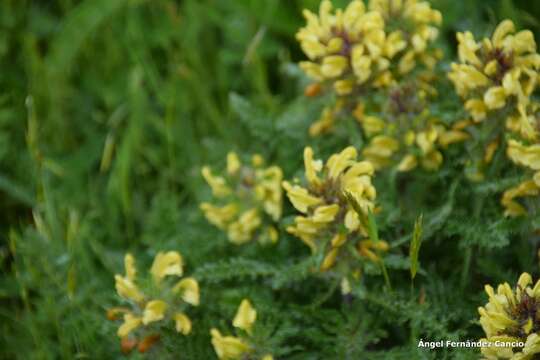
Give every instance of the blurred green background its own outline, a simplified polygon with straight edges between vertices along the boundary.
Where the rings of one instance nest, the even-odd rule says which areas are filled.
[[[293,36],[302,23],[302,8],[317,9],[318,0],[116,0],[54,1],[4,0],[0,2],[0,270],[0,358],[109,358],[118,348],[113,326],[104,321],[103,310],[115,302],[112,274],[120,270],[123,252],[131,249],[152,254],[159,249],[176,246],[199,249],[189,260],[192,269],[215,257],[216,245],[208,240],[215,235],[198,213],[197,203],[207,194],[198,173],[202,163],[218,164],[230,148],[243,152],[261,152],[284,167],[286,174],[292,174],[301,162],[301,148],[310,142],[304,130],[318,112],[301,96],[305,83],[294,63],[304,58]],[[519,28],[531,28],[539,40],[540,2],[500,0],[436,0],[432,5],[443,13],[442,42],[449,55],[455,52],[455,31],[468,29],[477,35],[488,34],[499,20],[511,17]]]

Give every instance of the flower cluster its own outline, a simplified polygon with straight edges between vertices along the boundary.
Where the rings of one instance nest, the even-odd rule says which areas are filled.
[[[201,173],[211,188],[217,204],[203,202],[200,206],[209,222],[226,231],[231,242],[235,244],[243,244],[255,238],[264,243],[269,242],[275,243],[278,239],[278,233],[273,223],[280,219],[282,210],[282,190],[280,184],[282,180],[282,170],[276,166],[264,167],[264,161],[260,155],[253,155],[251,165],[242,164],[236,153],[230,152],[227,156],[227,169],[225,177],[213,175],[209,167],[204,166]]]
[[[537,71],[540,66],[540,56],[536,52],[536,46],[532,32],[527,29],[514,34],[515,30],[514,24],[509,20],[505,20],[498,25],[490,39],[484,38],[481,42],[477,42],[471,32],[457,33],[458,51],[460,63],[453,63],[448,76],[453,83],[457,92],[465,101],[465,106],[474,121],[479,122],[494,115],[501,116],[506,119],[507,127],[525,139],[532,140],[537,138],[539,134],[534,117],[529,116],[529,110],[537,106],[531,103],[530,97],[537,85]]]
[[[321,2],[318,15],[305,9],[304,14],[308,24],[299,30],[296,36],[309,61],[300,62],[300,67],[316,83],[307,88],[306,94],[311,95],[318,93],[321,88],[332,87],[335,93],[340,99],[332,106],[327,107],[318,121],[314,123],[310,129],[311,135],[317,135],[332,128],[345,100],[355,100],[355,96],[364,94],[368,89],[380,89],[396,84],[396,80],[413,71],[419,61],[431,68],[435,65],[437,54],[428,50],[438,34],[437,26],[441,21],[441,13],[432,9],[427,2],[412,0],[399,1],[391,0],[371,0],[367,9],[363,1],[357,0],[352,1],[343,12],[340,8],[333,13],[331,1],[325,0]]]
[[[183,273],[183,260],[181,254],[175,251],[170,251],[165,253],[161,252],[156,255],[150,270],[151,282],[145,281],[140,282],[146,285],[144,291],[137,284],[135,261],[131,254],[126,254],[124,259],[125,275],[115,275],[116,288],[118,295],[128,303],[131,307],[117,307],[109,309],[108,314],[109,319],[115,320],[122,313],[124,322],[119,328],[117,334],[122,338],[123,351],[130,351],[138,344],[139,351],[144,352],[151,344],[159,339],[159,328],[174,323],[176,331],[186,336],[191,332],[192,324],[190,318],[184,313],[188,305],[199,306],[199,284],[194,278],[188,277],[172,282],[173,278],[181,277]],[[140,335],[148,334],[139,342]]]
[[[374,210],[374,202],[376,198],[376,191],[371,181],[374,170],[373,165],[367,161],[357,161],[357,150],[353,147],[347,147],[341,152],[330,157],[324,166],[322,161],[313,159],[313,150],[307,146],[304,151],[305,178],[306,182],[305,187],[284,181],[283,185],[292,204],[303,215],[295,217],[294,224],[288,227],[287,231],[300,238],[315,253],[321,253],[325,255],[321,265],[321,271],[325,271],[333,267],[340,257],[345,258],[350,255],[347,251],[340,251],[351,244],[356,247],[357,253],[371,260],[379,260],[376,251],[387,250],[388,246],[384,241],[375,242],[368,238],[367,220],[369,212]],[[347,198],[349,194],[358,206],[358,212],[354,209]]]
[[[253,331],[253,326],[257,317],[257,313],[248,300],[243,299],[232,322],[233,326],[242,331],[242,336],[223,336],[218,329],[212,328],[210,332],[212,339],[211,341],[218,358],[223,360],[250,359],[271,360],[274,358],[269,354],[259,354],[261,351],[254,346],[250,341],[250,337]]]
[[[479,307],[480,323],[486,335],[487,339],[480,340],[493,343],[500,341],[519,343],[525,344],[522,348],[501,347],[491,346],[482,348],[482,353],[486,359],[503,359],[522,360],[536,358],[534,354],[540,354],[540,320],[537,315],[540,311],[540,280],[531,288],[532,278],[528,273],[523,273],[519,278],[516,288],[513,290],[508,283],[499,285],[496,292],[489,284],[484,287],[490,301],[483,307]]]
[[[461,124],[457,123],[450,129],[432,115],[428,109],[426,99],[427,93],[414,84],[406,83],[392,88],[384,106],[381,116],[368,115],[364,113],[364,104],[359,104],[354,112],[354,116],[360,123],[369,142],[361,154],[378,169],[389,166],[395,166],[400,171],[410,171],[419,165],[428,170],[435,170],[439,168],[443,161],[441,149],[453,143],[465,140],[470,136],[461,129]]]
[[[539,104],[531,96],[537,88],[540,56],[536,51],[536,45],[532,32],[527,29],[516,33],[514,24],[509,20],[504,20],[498,25],[490,39],[486,38],[478,43],[471,32],[457,33],[459,59],[461,63],[454,63],[448,76],[455,86],[457,92],[465,101],[465,106],[474,123],[488,123],[484,127],[486,134],[481,135],[485,140],[485,162],[489,162],[498,146],[502,143],[507,146],[506,151],[509,159],[518,165],[523,166],[536,173],[540,169],[538,150],[540,137]],[[523,215],[527,213],[526,208],[515,200],[518,198],[538,195],[540,182],[538,174],[532,174],[531,178],[506,191],[501,200],[506,215],[511,216]],[[479,179],[484,178],[480,174]]]

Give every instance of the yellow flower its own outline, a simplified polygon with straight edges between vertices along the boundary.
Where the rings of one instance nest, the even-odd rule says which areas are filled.
[[[143,313],[143,317],[142,321],[145,326],[151,322],[159,321],[164,318],[165,311],[166,311],[168,306],[166,302],[161,300],[152,300],[147,303]]]
[[[369,161],[357,161],[357,150],[353,147],[348,147],[339,153],[332,155],[323,166],[323,161],[313,159],[313,150],[308,146],[304,150],[305,178],[305,187],[284,182],[283,185],[292,204],[304,216],[297,216],[293,224],[287,228],[288,232],[300,238],[314,252],[323,251],[325,256],[321,265],[321,271],[330,270],[339,258],[341,249],[347,241],[367,236],[366,224],[368,212],[373,211],[376,191],[370,180],[374,172],[374,166]],[[362,219],[349,203],[344,192],[352,195],[362,214]],[[332,240],[325,243],[325,239]]]
[[[124,322],[119,328],[117,332],[117,335],[122,338],[127,336],[132,331],[141,325],[142,321],[142,317],[137,317],[130,313],[128,313],[124,315]]]
[[[183,313],[176,313],[173,318],[175,322],[176,331],[183,334],[183,335],[187,335],[191,333],[192,325],[191,321],[188,316]]]
[[[203,176],[206,181],[210,186],[215,197],[223,197],[229,195],[231,191],[225,184],[225,179],[221,177],[213,176],[209,167],[203,167],[201,172]]]
[[[153,276],[157,284],[166,276],[171,275],[181,276],[183,273],[183,261],[181,256],[178,252],[174,251],[170,251],[166,253],[160,251],[155,257],[150,271]]]
[[[244,333],[242,337],[228,336],[222,336],[220,332],[216,328],[211,329],[212,343],[215,351],[219,359],[239,360],[246,357],[255,358],[252,353],[260,353],[260,350],[256,346],[252,344],[252,327],[257,317],[257,313],[248,299],[243,299],[240,304],[232,323],[234,327],[242,329],[247,333],[247,338]],[[272,360],[273,358],[271,354],[266,354],[259,358],[265,360]]]
[[[144,295],[142,293],[138,288],[135,283],[136,270],[133,256],[129,253],[125,255],[124,262],[125,269],[126,275],[125,277],[118,274],[115,275],[115,285],[117,292],[121,297],[132,300],[138,302],[142,301],[144,299]]]
[[[211,329],[212,344],[217,355],[219,359],[225,360],[229,360],[240,359],[244,354],[249,353],[251,349],[247,343],[243,342],[240,338],[229,336],[222,336],[218,329]]]
[[[526,197],[532,197],[540,195],[540,185],[536,182],[532,180],[528,180],[521,183],[515,187],[509,189],[505,191],[502,197],[501,202],[505,209],[505,216],[513,217],[526,215],[528,212],[525,207],[516,201],[517,198]],[[535,175],[538,177],[538,174]]]
[[[264,167],[264,159],[258,154],[253,155],[250,165],[242,164],[237,154],[231,151],[227,155],[227,176],[223,177],[209,176],[210,168],[203,167],[203,175],[212,189],[215,197],[219,204],[204,202],[200,204],[200,208],[209,222],[226,232],[231,243],[240,244],[246,243],[256,237],[263,243],[270,233],[272,240],[278,240],[275,228],[272,224],[280,219],[282,210],[282,192],[281,183],[283,175],[281,169],[276,166]],[[223,188],[228,189],[227,196],[219,196],[220,191],[215,191],[216,183]]]
[[[251,240],[253,236],[253,232],[261,225],[261,219],[257,209],[253,208],[241,214],[237,221],[230,224],[228,228],[228,236],[231,242],[235,244],[242,244],[247,242]]]
[[[136,286],[136,273],[135,260],[131,254],[126,254],[124,261],[127,276],[115,275],[117,292],[120,296],[131,301],[131,309],[126,307],[109,309],[107,317],[111,320],[116,320],[117,314],[124,313],[124,322],[118,330],[118,336],[124,337],[137,328],[159,321],[166,322],[175,321],[177,331],[185,335],[189,334],[191,330],[191,321],[184,312],[186,306],[176,299],[180,296],[184,303],[196,306],[199,304],[199,287],[196,280],[188,277],[181,280],[174,286],[162,279],[170,275],[182,276],[183,266],[182,256],[175,251],[159,252],[155,257],[150,272],[154,284],[151,298]],[[149,282],[141,282],[146,285]]]
[[[251,305],[248,299],[243,299],[241,303],[233,320],[233,326],[244,330],[249,333],[251,333],[251,328],[256,319],[257,313],[255,309]]]
[[[138,302],[143,300],[144,296],[137,287],[132,281],[126,278],[119,275],[115,275],[115,284],[117,292],[120,296],[129,299],[133,300]]]
[[[230,222],[237,216],[238,212],[238,205],[234,203],[228,204],[222,207],[218,207],[213,205],[205,202],[200,204],[200,207],[208,221],[214,225],[221,229],[225,229]]]
[[[199,305],[200,298],[199,287],[198,282],[193,278],[184,278],[177,283],[173,289],[173,293],[181,293],[182,298],[185,302],[195,306]]]
[[[507,283],[499,285],[496,292],[489,284],[484,287],[490,301],[483,307],[479,307],[480,323],[486,335],[486,339],[481,340],[493,342],[498,341],[524,342],[525,346],[512,348],[491,346],[482,348],[482,354],[489,359],[508,359],[517,360],[532,359],[534,355],[540,353],[540,338],[536,332],[539,325],[538,320],[530,309],[535,309],[540,299],[540,281],[532,287],[532,277],[527,273],[523,273],[519,278],[515,290]]]

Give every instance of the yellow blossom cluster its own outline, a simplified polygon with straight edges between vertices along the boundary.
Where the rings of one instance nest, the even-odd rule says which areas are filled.
[[[490,301],[483,307],[479,307],[480,323],[486,335],[486,339],[481,339],[482,342],[489,342],[492,346],[483,347],[481,351],[485,359],[493,360],[500,359],[522,360],[535,359],[540,353],[540,320],[537,315],[540,310],[540,280],[532,288],[532,277],[527,273],[523,273],[519,278],[516,288],[512,289],[508,283],[499,285],[496,292],[489,284],[484,287]],[[523,343],[525,346],[496,346],[497,342],[515,344]]]
[[[394,165],[398,171],[409,171],[420,165],[427,170],[435,170],[439,168],[443,161],[442,149],[453,143],[468,139],[468,134],[462,130],[462,124],[458,123],[449,129],[429,113],[425,99],[425,93],[412,84],[404,84],[391,89],[382,116],[366,115],[363,104],[359,104],[354,111],[354,116],[360,123],[366,136],[369,140],[362,153],[363,157],[371,162],[378,169]]]
[[[416,64],[415,60],[418,56],[431,65],[434,60],[424,58],[427,47],[438,35],[437,25],[441,24],[441,13],[431,9],[428,2],[412,0],[370,0],[367,10],[363,1],[353,0],[344,11],[339,9],[332,13],[332,3],[328,0],[323,0],[320,5],[318,16],[306,9],[303,14],[307,20],[307,25],[299,30],[296,36],[309,60],[300,63],[300,67],[312,78],[317,81],[331,80],[337,95],[348,95],[358,86],[370,81],[372,86],[378,87],[390,85],[394,80],[391,70],[391,61],[396,61],[398,73],[404,74],[413,70]],[[398,24],[404,28],[399,28]]]
[[[202,167],[202,175],[211,188],[216,204],[205,202],[201,203],[200,207],[210,223],[227,232],[229,240],[235,244],[243,244],[255,238],[264,243],[268,242],[275,243],[278,239],[278,233],[273,223],[280,219],[282,210],[282,190],[280,185],[283,177],[281,169],[276,166],[264,167],[264,159],[259,155],[253,155],[251,165],[242,164],[237,154],[230,151],[227,156],[227,167],[225,176],[218,176],[213,174],[208,166]]]
[[[181,254],[175,251],[168,252],[159,252],[155,257],[150,270],[151,282],[144,292],[137,284],[137,273],[134,257],[130,254],[126,254],[124,259],[125,275],[115,274],[115,284],[118,295],[129,303],[130,307],[118,307],[109,309],[108,314],[109,319],[116,319],[118,315],[122,314],[124,320],[117,333],[120,338],[126,338],[136,330],[142,327],[146,332],[156,330],[152,327],[155,323],[164,324],[173,323],[177,332],[187,336],[191,331],[192,325],[190,318],[184,313],[188,305],[199,306],[199,284],[193,277],[186,277],[176,282],[177,278],[183,276],[183,260]],[[175,283],[170,283],[173,277]]]
[[[381,89],[396,84],[396,80],[413,71],[419,62],[432,69],[441,53],[430,50],[430,44],[436,39],[442,18],[440,12],[432,9],[428,2],[413,0],[370,0],[367,8],[362,0],[353,0],[344,10],[340,9],[333,11],[332,3],[328,0],[322,0],[318,15],[307,10],[303,11],[308,24],[297,32],[296,37],[309,60],[300,62],[299,66],[316,84],[306,88],[306,94],[315,96],[322,88],[330,86],[340,99],[352,99],[370,89]],[[321,117],[310,129],[311,136],[330,130],[342,105],[339,100],[336,104],[325,109]]]
[[[537,106],[532,101],[530,97],[537,87],[538,69],[540,65],[540,55],[536,53],[536,44],[531,31],[525,30],[515,33],[515,27],[511,20],[504,20],[498,25],[490,39],[484,38],[481,42],[477,42],[471,32],[457,33],[459,63],[453,63],[448,76],[453,83],[457,92],[465,101],[465,107],[475,122],[479,122],[494,115],[504,117],[508,128],[528,140],[535,140],[539,134],[534,116],[530,116],[530,111]]]
[[[346,258],[349,254],[344,250],[346,243],[355,246],[360,255],[374,261],[378,260],[377,252],[388,250],[387,242],[381,241],[375,242],[368,238],[367,224],[369,211],[374,211],[374,202],[376,198],[376,191],[371,181],[374,170],[373,165],[367,161],[357,161],[357,150],[353,147],[348,147],[339,153],[331,156],[325,164],[320,160],[316,160],[310,147],[304,148],[305,186],[284,181],[283,186],[291,203],[303,215],[295,217],[294,224],[287,228],[288,232],[300,238],[315,253],[321,253],[325,255],[321,265],[321,271],[325,271],[334,266],[341,257]],[[351,196],[359,207],[360,215],[348,201],[347,196]]]
[[[512,21],[504,20],[497,26],[490,39],[486,38],[478,43],[471,32],[457,33],[459,63],[453,63],[448,76],[455,86],[456,91],[465,100],[465,109],[469,112],[473,123],[488,122],[493,124],[488,126],[492,134],[487,136],[488,141],[485,145],[484,162],[489,162],[500,143],[505,125],[507,130],[504,138],[508,158],[513,162],[528,169],[532,175],[529,179],[506,191],[501,200],[507,216],[527,215],[527,209],[517,201],[518,198],[538,196],[540,192],[539,165],[540,128],[539,113],[540,105],[532,96],[538,85],[538,70],[540,66],[540,56],[536,51],[536,45],[532,32],[528,30],[516,31]]]
[[[254,359],[267,360],[272,360],[273,356],[269,354],[257,355],[258,350],[250,342],[249,338],[254,330],[252,329],[257,317],[257,313],[248,299],[243,299],[231,324],[236,328],[243,330],[243,337],[231,336],[223,336],[218,329],[212,328],[210,332],[212,344],[217,355],[220,360]]]

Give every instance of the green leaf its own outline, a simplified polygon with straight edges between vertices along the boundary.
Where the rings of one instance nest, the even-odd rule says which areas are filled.
[[[423,215],[421,214],[415,222],[414,229],[409,251],[411,279],[415,280],[414,279],[417,273],[418,269],[418,257],[422,239],[423,225],[422,226],[423,220]]]

